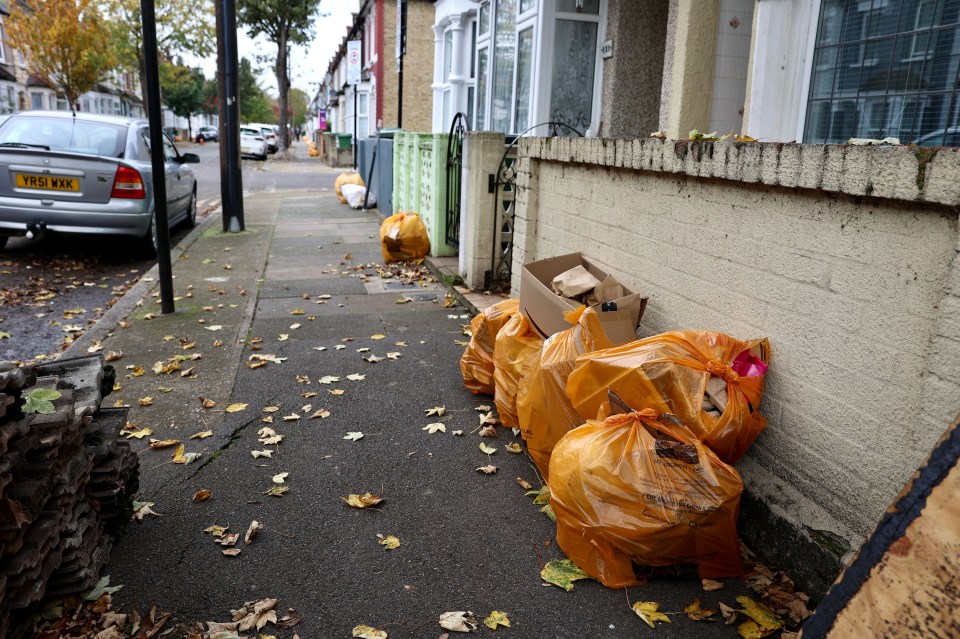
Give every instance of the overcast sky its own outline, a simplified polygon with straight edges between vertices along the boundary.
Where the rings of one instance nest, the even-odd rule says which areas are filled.
[[[342,40],[347,28],[351,23],[351,14],[359,10],[359,0],[320,0],[320,12],[329,15],[315,19],[315,33],[312,43],[307,46],[294,46],[291,51],[290,75],[292,86],[305,91],[310,95],[316,90],[316,84],[321,80],[329,62]],[[260,85],[272,95],[276,95],[276,79],[272,64],[276,54],[276,45],[263,38],[251,39],[242,27],[238,29],[238,49],[240,57],[247,57],[256,67],[255,54],[260,53],[269,53],[270,63],[263,68],[259,76]],[[216,78],[216,56],[214,55],[198,62],[207,78]]]

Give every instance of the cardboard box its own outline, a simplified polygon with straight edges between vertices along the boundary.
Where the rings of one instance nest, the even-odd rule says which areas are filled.
[[[551,283],[554,277],[580,264],[601,281],[608,275],[580,253],[572,253],[525,264],[521,273],[520,296],[520,308],[533,327],[545,338],[570,327],[563,317],[564,313],[575,309],[580,305],[575,301],[560,297],[551,290]],[[632,291],[624,285],[627,295],[616,300],[618,311],[600,312],[599,305],[594,305],[608,338],[617,343],[626,343],[636,339],[636,331],[642,317],[648,298]]]

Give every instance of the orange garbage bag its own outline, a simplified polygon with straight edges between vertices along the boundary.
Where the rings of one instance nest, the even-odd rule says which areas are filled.
[[[743,342],[721,333],[701,331],[677,331],[665,333],[610,349],[581,355],[568,379],[567,392],[579,415],[586,420],[597,417],[610,388],[635,410],[649,408],[674,415],[726,463],[734,463],[743,455],[768,423],[757,410],[763,396],[764,378],[770,355],[769,343],[765,339]],[[706,394],[708,387],[717,390],[717,383],[723,400],[711,400],[724,405],[719,409],[711,404]]]
[[[495,389],[494,398],[500,421],[505,427],[515,427],[519,425],[517,414],[516,398],[521,381],[531,368],[538,366],[540,351],[543,345],[543,339],[530,325],[523,313],[516,313],[503,325],[496,337],[494,352],[494,375]]]
[[[743,484],[736,470],[723,462],[684,427],[660,416],[654,409],[613,415],[602,421],[591,420],[566,434],[555,447],[550,463],[551,504],[557,520],[557,543],[566,555],[591,576],[613,589],[641,584],[635,574],[633,564],[653,566],[694,563],[703,579],[740,576],[739,538],[735,527]]]
[[[359,173],[353,172],[355,173],[345,173],[338,175],[335,181],[335,193],[341,203],[348,203],[345,197],[342,193],[341,187],[345,184],[353,184],[361,186],[366,186],[364,181]]]
[[[545,341],[540,356],[538,366],[533,366],[521,382],[517,397],[517,413],[522,436],[526,442],[528,451],[544,478],[548,478],[551,452],[562,435],[584,423],[566,393],[567,378],[574,368],[577,356],[616,345],[605,334],[596,310],[582,306],[564,315],[566,320],[575,325],[568,329],[554,334]]]
[[[519,311],[519,299],[507,299],[486,309],[471,320],[471,338],[460,360],[460,365],[465,387],[475,394],[482,394],[494,395],[494,349],[497,335],[504,324]]]
[[[425,225],[418,214],[399,212],[385,219],[381,226],[380,233],[382,255],[385,262],[396,261],[410,261],[423,259],[430,252],[430,243]]]

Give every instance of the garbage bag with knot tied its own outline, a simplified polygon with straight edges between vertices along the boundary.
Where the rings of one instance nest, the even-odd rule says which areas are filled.
[[[741,575],[738,537],[736,527],[742,483],[736,470],[722,461],[673,416],[662,415],[652,408],[625,414],[614,414],[602,421],[591,420],[566,434],[555,447],[550,463],[551,504],[557,520],[557,543],[566,555],[591,576],[613,589],[641,584],[633,564],[648,566],[696,564],[702,578],[732,577]]]
[[[649,408],[674,415],[726,463],[735,463],[747,450],[768,422],[757,410],[763,395],[764,379],[770,356],[769,343],[765,339],[743,342],[721,333],[704,331],[677,331],[660,334],[613,348],[586,354],[578,358],[567,384],[567,393],[580,416],[585,419],[597,418],[610,388],[635,410]]]

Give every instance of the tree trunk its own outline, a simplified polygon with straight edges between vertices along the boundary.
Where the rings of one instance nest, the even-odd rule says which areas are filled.
[[[279,134],[280,138],[280,148],[286,150],[289,146],[289,138],[287,130],[287,125],[288,121],[287,112],[289,85],[287,70],[287,53],[288,31],[288,27],[281,27],[278,40],[278,52],[276,70],[278,89],[279,122],[280,130]]]

